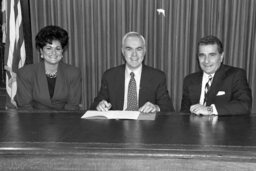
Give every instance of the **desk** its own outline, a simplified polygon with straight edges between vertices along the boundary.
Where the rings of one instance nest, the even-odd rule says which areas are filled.
[[[171,113],[158,113],[155,121],[113,120],[90,120],[80,119],[84,112],[32,112],[0,111],[0,170],[112,170],[207,170],[255,170],[256,166],[256,115],[246,116],[206,117],[200,117],[187,114]]]

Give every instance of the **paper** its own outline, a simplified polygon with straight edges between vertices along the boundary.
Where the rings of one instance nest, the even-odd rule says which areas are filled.
[[[155,120],[156,116],[156,115],[155,111],[154,113],[140,113],[140,114],[138,118],[138,120]]]
[[[125,111],[115,110],[111,110],[106,112],[100,111],[95,111],[89,110],[80,118],[89,119],[120,119],[128,119],[137,120],[140,114],[140,112],[138,111]]]

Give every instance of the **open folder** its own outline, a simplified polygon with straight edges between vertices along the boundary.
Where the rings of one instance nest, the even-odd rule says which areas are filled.
[[[89,110],[80,118],[87,119],[122,119],[139,120],[154,120],[155,118],[156,113],[151,113],[147,114],[141,113],[138,111],[130,111],[112,110],[104,112],[102,111],[97,111]]]

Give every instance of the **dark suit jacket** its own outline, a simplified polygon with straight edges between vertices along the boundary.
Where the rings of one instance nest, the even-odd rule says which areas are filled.
[[[17,87],[18,85],[17,93],[15,99],[17,103],[19,108],[30,109],[35,109],[70,110],[75,110],[79,109],[79,106],[81,98],[81,75],[79,69],[67,64],[60,62],[58,68],[57,75],[54,92],[52,99],[50,97],[48,87],[47,79],[45,73],[44,62],[39,62],[41,63],[35,64],[27,65],[17,71]]]
[[[159,106],[161,111],[174,111],[173,104],[168,92],[166,84],[166,78],[164,72],[147,66],[143,65],[140,85],[139,98],[139,107],[143,106],[148,101]],[[122,110],[124,101],[125,73],[125,65],[121,65],[114,68],[107,70],[103,75],[101,84],[101,88],[98,94],[90,108],[91,110],[95,110],[99,102],[104,99],[112,104],[111,110]]]
[[[249,114],[251,111],[252,99],[251,90],[249,87],[246,77],[246,72],[242,69],[229,66],[222,64],[215,74],[213,80],[211,87],[208,93],[208,97],[207,106],[212,105],[210,104],[215,104],[217,110],[219,115],[228,114]],[[181,108],[181,112],[190,112],[190,106],[194,104],[198,104],[200,99],[202,79],[203,75],[203,71],[201,71],[189,75],[185,77],[183,84],[183,94]],[[219,91],[225,92],[225,95],[217,95]]]

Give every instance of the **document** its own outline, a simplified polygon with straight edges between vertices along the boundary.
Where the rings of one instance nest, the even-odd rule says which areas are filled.
[[[140,112],[138,111],[130,111],[112,110],[105,112],[101,111],[97,111],[89,110],[80,118],[85,119],[122,119],[139,120],[154,120],[155,118],[155,114],[140,114]]]

